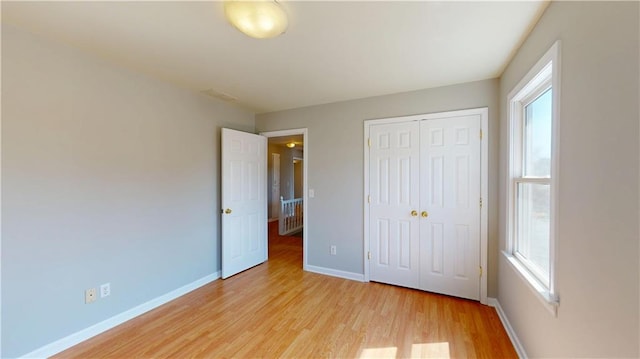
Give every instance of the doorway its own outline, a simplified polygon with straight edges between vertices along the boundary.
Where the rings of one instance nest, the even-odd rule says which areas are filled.
[[[268,177],[269,181],[267,185],[269,189],[268,207],[269,211],[268,218],[272,221],[277,217],[279,221],[284,216],[288,221],[288,229],[295,228],[297,218],[301,218],[303,259],[303,270],[306,270],[308,261],[307,245],[308,235],[308,162],[309,150],[307,144],[308,129],[304,128],[287,130],[263,132],[259,134],[268,138],[268,144],[267,158],[271,163],[266,167],[270,169]],[[274,167],[272,162],[275,157],[279,158],[278,178],[279,184],[277,191],[274,189],[273,174]],[[276,213],[275,207],[277,206],[279,211],[283,211],[282,200],[287,204],[283,213]],[[300,172],[296,182],[296,170]],[[279,196],[274,198],[275,192],[279,192]]]

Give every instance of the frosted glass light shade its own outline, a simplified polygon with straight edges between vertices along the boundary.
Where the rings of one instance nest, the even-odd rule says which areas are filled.
[[[287,16],[282,7],[276,1],[270,0],[264,0],[262,1],[225,1],[224,5],[225,15],[232,25],[245,34],[251,37],[260,39],[276,37],[286,31],[288,24]]]

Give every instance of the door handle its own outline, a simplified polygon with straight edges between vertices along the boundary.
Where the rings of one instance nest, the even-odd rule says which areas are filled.
[[[423,218],[427,218],[429,214],[428,213],[427,211],[423,211],[422,210],[421,215]]]
[[[232,212],[233,211],[229,208],[228,208],[224,210],[224,213],[227,214],[231,214]]]
[[[415,210],[412,210],[411,212],[411,216],[416,217],[418,214],[419,213]]]

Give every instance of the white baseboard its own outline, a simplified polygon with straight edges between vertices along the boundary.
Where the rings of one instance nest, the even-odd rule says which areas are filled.
[[[304,270],[311,272],[340,278],[357,281],[364,282],[364,275],[356,273],[343,271],[322,267],[307,265]]]
[[[65,350],[88,339],[104,332],[160,306],[211,282],[221,277],[218,271],[172,291],[103,321],[51,343],[22,356],[22,358],[46,358],[52,356]]]
[[[496,298],[488,298],[488,305],[495,308],[502,323],[519,357],[520,358],[524,359],[528,358],[524,348],[518,338],[500,304]]]

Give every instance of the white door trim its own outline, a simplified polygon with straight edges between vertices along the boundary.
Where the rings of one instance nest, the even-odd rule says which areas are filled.
[[[308,220],[309,216],[308,203],[308,159],[309,155],[308,134],[308,128],[299,128],[301,129],[296,129],[262,132],[259,134],[268,138],[273,137],[280,137],[294,135],[303,135],[303,215],[303,270],[308,271],[308,253],[307,249],[308,237]]]
[[[369,205],[368,201],[370,192],[369,183],[369,148],[370,126],[379,124],[414,121],[473,115],[481,115],[481,128],[483,135],[481,143],[481,196],[483,200],[483,204],[480,211],[481,216],[480,225],[481,227],[480,232],[481,236],[480,241],[480,263],[483,269],[480,285],[480,303],[487,305],[487,276],[488,254],[488,142],[489,138],[488,133],[488,107],[417,115],[369,120],[364,120],[364,144],[363,148],[364,156],[364,192],[363,196],[364,214],[364,251],[363,255],[364,261],[363,265],[364,269],[364,282],[370,282],[370,272],[368,258],[368,254],[370,250],[369,211]],[[307,153],[305,150],[305,157]]]

